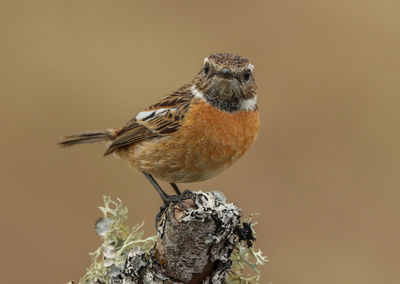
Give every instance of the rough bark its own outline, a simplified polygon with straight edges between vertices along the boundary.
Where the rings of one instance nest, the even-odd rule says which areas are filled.
[[[130,251],[127,259],[121,283],[129,283],[133,281],[137,283],[187,283],[191,284],[204,283],[210,283],[217,284],[225,282],[225,275],[231,264],[230,257],[234,244],[238,237],[237,231],[240,221],[240,212],[236,205],[227,203],[222,193],[216,192],[209,193],[194,192],[192,198],[176,204],[171,203],[168,207],[162,209],[157,227],[159,237],[153,250],[148,254],[135,250]]]
[[[265,263],[266,259],[262,254],[251,249],[254,238],[251,222],[240,223],[241,212],[235,204],[227,203],[223,194],[219,192],[208,192],[196,191],[188,196],[189,198],[181,202],[171,203],[166,207],[161,208],[157,217],[156,226],[158,235],[142,239],[143,233],[140,229],[142,225],[137,225],[130,229],[126,223],[128,209],[122,205],[122,201],[113,202],[110,197],[104,196],[104,206],[100,208],[104,216],[96,222],[96,233],[103,238],[103,243],[96,251],[91,254],[93,261],[86,273],[80,280],[79,284],[209,284],[224,284],[228,269],[230,283],[258,283],[259,277],[243,278],[243,267],[248,264],[258,274],[257,266]],[[256,263],[249,261],[250,256],[255,257]],[[233,250],[233,264],[230,258]]]

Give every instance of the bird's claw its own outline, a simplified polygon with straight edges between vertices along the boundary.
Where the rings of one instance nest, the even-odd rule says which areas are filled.
[[[180,209],[182,209],[184,200],[191,199],[193,195],[191,191],[187,190],[184,191],[184,192],[179,195],[168,195],[163,198],[163,200],[166,206],[167,206],[171,203],[175,203],[173,204],[179,203],[180,207]]]
[[[164,205],[160,208],[160,212],[157,214],[156,219],[156,231],[158,227],[159,222],[160,223],[162,215],[170,203],[175,203],[173,204],[179,203],[179,207],[182,211],[183,205],[183,201],[189,199],[191,199],[193,197],[193,193],[191,191],[187,190],[184,191],[184,192],[179,195],[167,195],[162,198],[164,202]]]

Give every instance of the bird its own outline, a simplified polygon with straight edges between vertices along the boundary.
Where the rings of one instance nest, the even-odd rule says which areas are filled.
[[[188,183],[204,181],[217,175],[228,168],[247,152],[249,148],[254,142],[259,132],[260,122],[256,93],[257,87],[254,75],[254,65],[250,63],[248,59],[241,56],[228,53],[215,53],[204,58],[202,68],[195,76],[193,80],[137,114],[121,127],[97,131],[87,132],[66,136],[58,143],[62,147],[88,143],[105,143],[107,147],[104,156],[113,154],[128,161],[131,166],[144,174],[157,191],[165,203],[183,199],[188,190],[182,193],[176,183]],[[168,182],[177,195],[169,195],[159,184],[156,179]]]

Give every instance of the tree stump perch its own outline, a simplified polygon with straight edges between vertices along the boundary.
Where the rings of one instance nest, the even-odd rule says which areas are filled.
[[[227,204],[225,199],[221,193],[208,193],[198,192],[193,194],[193,199],[189,199],[184,201],[181,208],[180,204],[171,204],[163,213],[162,219],[159,223],[158,228],[159,238],[156,244],[154,251],[156,258],[162,265],[167,275],[172,279],[180,281],[174,283],[188,283],[192,284],[203,283],[223,283],[225,270],[230,266],[230,254],[233,248],[235,235],[235,228],[239,225],[240,219],[240,213],[238,208],[232,204]]]
[[[119,218],[118,213],[121,209],[126,216],[127,209],[122,210],[122,204],[114,211],[107,205],[101,208],[105,217],[96,222],[96,230],[104,240],[103,245],[93,255],[93,263],[79,283],[116,284],[223,284],[232,265],[231,254],[242,240],[250,247],[255,239],[250,224],[240,222],[241,214],[240,209],[232,203],[227,203],[223,194],[217,191],[211,192],[196,191],[192,193],[190,198],[179,203],[171,203],[167,206],[160,209],[159,217],[156,225],[158,234],[157,239],[151,249],[140,247],[140,243],[149,243],[148,239],[142,241],[140,233],[135,232],[136,236],[124,234],[120,235],[118,231],[126,231],[124,225],[126,218]],[[259,255],[253,253],[258,262],[255,266],[261,264],[266,260],[259,251]],[[116,220],[108,217],[109,215],[116,216]]]

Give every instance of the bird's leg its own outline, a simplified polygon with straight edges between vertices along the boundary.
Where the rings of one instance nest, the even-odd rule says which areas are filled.
[[[178,187],[175,183],[170,183],[171,186],[175,191],[178,196],[181,195],[181,192]]]
[[[175,203],[179,203],[182,208],[182,201],[188,199],[190,199],[192,195],[190,191],[184,191],[186,192],[182,193],[181,194],[179,190],[179,195],[170,195],[166,194],[157,182],[151,175],[144,172],[143,173],[150,182],[152,184],[159,194],[162,200],[164,201],[165,205],[169,205],[171,202]]]
[[[164,203],[168,204],[170,202],[167,202],[169,195],[165,193],[158,183],[157,182],[151,175],[144,172],[143,173],[153,186],[159,194],[161,198],[164,202]]]

